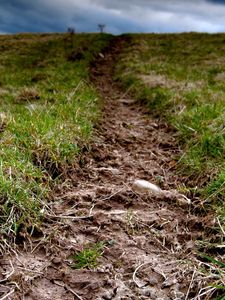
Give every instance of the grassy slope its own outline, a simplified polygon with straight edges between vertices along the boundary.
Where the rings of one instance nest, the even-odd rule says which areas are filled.
[[[40,220],[41,210],[48,195],[55,178],[62,174],[66,166],[73,163],[80,150],[80,146],[87,142],[90,136],[93,124],[99,115],[99,102],[96,92],[88,83],[88,66],[93,59],[108,43],[110,36],[89,34],[75,35],[58,34],[50,35],[45,34],[39,35],[22,34],[11,36],[0,36],[0,137],[1,141],[0,158],[0,225],[2,233],[15,234],[22,225],[28,227],[33,226]]]
[[[214,35],[189,33],[189,34],[170,35],[164,34],[132,35],[132,45],[125,51],[117,68],[117,76],[122,82],[125,87],[130,89],[140,100],[146,103],[149,108],[155,115],[166,118],[178,131],[180,142],[185,152],[184,156],[179,160],[182,171],[193,183],[198,185],[198,190],[206,200],[216,199],[217,203],[222,203],[225,195],[225,173],[224,169],[225,143],[224,119],[225,115],[225,35],[221,34]]]

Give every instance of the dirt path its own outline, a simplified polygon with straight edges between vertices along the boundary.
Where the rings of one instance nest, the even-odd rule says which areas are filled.
[[[43,226],[43,235],[37,232],[27,249],[18,251],[15,256],[7,257],[1,265],[3,275],[0,284],[0,295],[13,292],[7,299],[43,300],[100,299],[111,299],[115,300],[130,299],[160,299],[164,300],[175,299],[192,299],[198,294],[205,277],[195,270],[197,263],[194,257],[194,241],[201,236],[202,221],[190,214],[187,206],[181,207],[175,198],[138,193],[132,189],[132,184],[135,179],[144,179],[159,185],[164,189],[169,190],[175,189],[179,180],[172,172],[174,163],[172,159],[179,151],[172,133],[166,125],[151,118],[145,109],[137,104],[125,94],[120,91],[112,80],[113,62],[123,46],[124,40],[117,40],[117,42],[92,68],[92,78],[104,100],[103,119],[96,129],[91,151],[82,158],[83,167],[78,169],[59,189],[53,202],[48,205],[53,213],[48,215]],[[98,261],[98,267],[93,270],[87,269],[71,269],[71,255],[81,250],[85,244],[103,242],[102,254]],[[11,261],[10,267],[6,261]]]

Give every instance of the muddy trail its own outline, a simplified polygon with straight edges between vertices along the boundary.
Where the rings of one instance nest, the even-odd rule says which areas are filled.
[[[181,152],[171,129],[164,123],[151,117],[148,112],[126,93],[122,92],[116,83],[112,79],[115,60],[127,42],[123,38],[117,38],[91,68],[91,78],[103,99],[104,103],[102,120],[95,129],[93,141],[90,149],[82,157],[79,168],[59,187],[53,201],[49,205],[49,211],[42,226],[42,232],[34,232],[30,243],[22,244],[1,262],[0,299],[53,300],[65,300],[80,299],[87,300],[158,299],[201,299],[196,297],[208,281],[205,274],[200,271],[201,263],[196,256],[195,241],[203,238],[203,229],[207,227],[203,219],[192,214],[190,206],[181,201],[176,190],[182,179],[173,173],[174,163],[173,157]],[[84,249],[85,245],[91,247],[98,245],[100,253],[95,266],[82,269],[75,269],[72,255]],[[137,179],[147,180],[170,192],[156,194],[137,191],[133,186],[133,182]]]

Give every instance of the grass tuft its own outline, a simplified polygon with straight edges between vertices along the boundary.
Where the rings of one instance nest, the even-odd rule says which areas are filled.
[[[102,255],[102,251],[104,247],[104,243],[100,242],[101,243],[92,244],[88,244],[84,246],[83,250],[73,255],[74,265],[73,263],[72,268],[79,269],[87,268],[90,269],[96,268],[98,265],[98,260]]]

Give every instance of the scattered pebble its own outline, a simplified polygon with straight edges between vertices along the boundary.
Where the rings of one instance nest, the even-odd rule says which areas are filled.
[[[119,175],[120,174],[120,170],[115,168],[109,167],[100,167],[102,168],[98,168],[95,170],[102,172],[108,172],[112,174],[113,175]]]
[[[107,300],[108,300],[112,299],[113,295],[113,293],[109,291],[105,292],[105,293],[102,297],[102,299]]]
[[[167,280],[163,282],[162,286],[163,288],[170,287],[173,285],[177,284],[177,279],[175,278],[171,278],[167,279]]]

